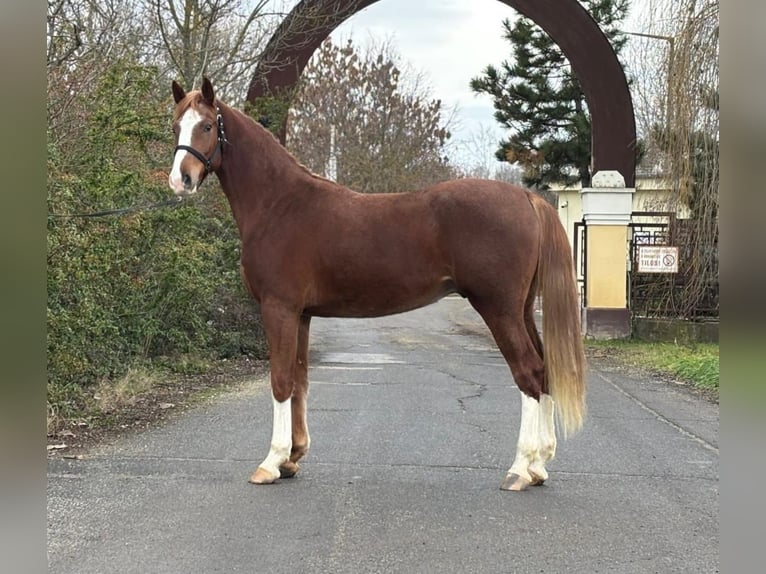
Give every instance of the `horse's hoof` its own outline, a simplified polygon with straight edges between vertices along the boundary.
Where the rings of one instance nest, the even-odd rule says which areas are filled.
[[[544,477],[530,471],[530,474],[532,478],[532,480],[530,484],[532,486],[538,486],[542,485],[545,481],[547,477]]]
[[[526,489],[529,485],[533,484],[533,482],[521,476],[513,474],[506,475],[501,484],[500,489],[508,491],[522,491]]]
[[[287,461],[279,468],[280,472],[280,476],[283,478],[293,478],[300,468],[298,464],[291,461]]]
[[[268,471],[261,467],[258,467],[252,475],[249,480],[250,483],[257,484],[271,484],[275,482],[279,477],[278,475],[276,476]]]

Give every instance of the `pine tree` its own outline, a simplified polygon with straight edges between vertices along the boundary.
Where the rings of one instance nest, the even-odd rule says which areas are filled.
[[[546,189],[554,182],[569,185],[579,182],[584,186],[589,186],[591,181],[591,122],[582,88],[563,52],[539,26],[529,19],[520,16],[513,23],[506,19],[503,23],[504,37],[512,44],[513,58],[502,63],[499,69],[492,65],[486,66],[482,76],[472,79],[470,85],[474,92],[490,94],[494,99],[495,119],[511,132],[509,137],[501,142],[496,154],[499,161],[518,162],[524,169],[523,183],[531,188]],[[625,42],[625,36],[620,33],[617,27],[626,14],[629,6],[629,0],[581,0],[584,6],[607,36],[618,55]]]

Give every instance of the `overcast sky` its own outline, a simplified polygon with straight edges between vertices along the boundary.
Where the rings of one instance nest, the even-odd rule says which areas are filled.
[[[501,134],[498,123],[493,119],[492,100],[488,95],[474,95],[469,86],[470,79],[481,74],[482,69],[491,63],[500,63],[504,55],[509,53],[509,45],[502,37],[502,22],[504,18],[515,18],[516,12],[498,0],[381,0],[352,17],[336,30],[332,37],[344,39],[351,35],[356,43],[363,44],[371,37],[377,40],[389,40],[403,59],[419,72],[423,72],[435,98],[441,99],[446,108],[457,107],[457,113],[453,122],[453,141],[456,145],[451,154],[458,161],[471,162],[468,152],[460,143],[471,139],[471,132],[478,134],[482,126],[495,132],[499,141]]]
[[[514,19],[518,13],[498,0],[380,0],[343,23],[331,36],[339,42],[352,36],[354,43],[363,46],[371,38],[378,42],[388,39],[405,62],[411,65],[414,70],[424,73],[434,98],[441,99],[447,108],[457,107],[457,113],[453,125],[453,149],[450,155],[460,163],[470,163],[476,160],[476,152],[461,144],[477,138],[481,130],[493,132],[495,141],[485,151],[491,157],[503,133],[493,116],[492,99],[487,95],[476,95],[469,88],[470,79],[479,75],[488,64],[499,64],[511,54],[510,44],[502,38],[502,21],[506,18]],[[644,0],[634,0],[633,5],[640,5]]]

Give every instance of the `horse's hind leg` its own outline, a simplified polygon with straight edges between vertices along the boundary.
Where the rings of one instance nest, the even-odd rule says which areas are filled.
[[[541,393],[538,401],[521,391],[522,404],[521,423],[516,456],[501,485],[503,490],[523,490],[530,485],[541,485],[548,479],[548,473],[544,465],[552,459],[555,453],[556,443],[554,423],[554,402],[549,394]]]
[[[508,363],[514,379],[521,392],[522,404],[520,429],[515,458],[500,487],[505,490],[523,490],[530,485],[540,484],[548,477],[544,467],[544,457],[541,429],[544,425],[540,418],[545,418],[540,400],[544,396],[544,365],[539,350],[540,342],[531,336],[522,309],[513,310],[496,308],[492,305],[471,301],[490,329],[501,352]]]
[[[293,391],[291,399],[292,421],[292,447],[289,460],[280,466],[281,477],[286,478],[294,476],[299,470],[298,461],[306,455],[310,446],[310,437],[307,424],[308,368],[308,356],[310,316],[302,315],[300,321],[298,335],[298,341],[294,377]]]
[[[542,393],[539,400],[540,410],[539,420],[540,450],[540,458],[530,465],[530,472],[540,478],[539,484],[546,480],[548,475],[544,465],[555,457],[556,441],[554,411],[554,403],[548,389],[547,382],[543,379]],[[535,301],[538,290],[534,283],[529,291],[525,304],[524,313],[525,325],[530,338],[539,356],[544,360],[543,343],[535,321]]]

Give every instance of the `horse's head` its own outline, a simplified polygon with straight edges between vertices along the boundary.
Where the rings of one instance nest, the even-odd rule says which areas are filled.
[[[176,82],[172,82],[172,90],[176,106],[173,118],[173,128],[176,138],[176,145],[173,163],[169,178],[169,185],[176,195],[183,196],[195,193],[208,174],[220,167],[223,142],[226,142],[220,111],[216,103],[213,86],[208,79],[204,78],[201,90],[188,93]]]

